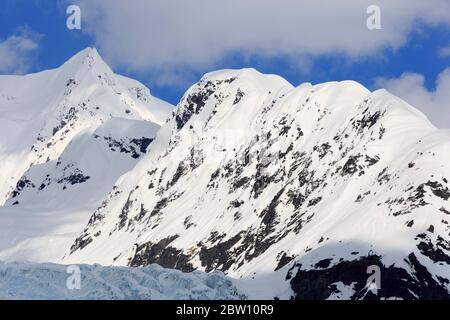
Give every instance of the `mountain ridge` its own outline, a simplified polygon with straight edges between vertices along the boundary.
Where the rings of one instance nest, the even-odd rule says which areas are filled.
[[[56,260],[60,244],[71,239],[87,220],[90,212],[98,206],[120,176],[130,170],[145,152],[170,110],[170,105],[150,95],[150,91],[139,82],[114,74],[95,49],[87,48],[74,56],[57,69],[24,76],[0,76],[0,93],[11,98],[0,103],[2,138],[0,142],[0,175],[5,181],[0,190],[1,203],[0,212],[1,235],[0,248],[0,259],[30,259],[40,261]]]
[[[207,271],[218,269],[233,277],[257,281],[268,274],[280,279],[279,272],[285,275],[285,281],[267,289],[267,296],[304,297],[292,275],[339,267],[341,258],[352,266],[358,261],[371,261],[381,265],[389,280],[408,275],[410,284],[422,268],[434,271],[420,280],[415,288],[402,286],[399,292],[385,291],[384,295],[405,298],[411,290],[418,296],[426,290],[427,279],[433,279],[441,297],[447,291],[448,231],[446,212],[448,207],[448,165],[443,160],[448,154],[449,134],[435,128],[423,114],[384,90],[371,92],[353,81],[333,82],[318,85],[304,84],[296,88],[278,78],[266,77],[250,69],[242,71],[221,71],[208,74],[186,92],[169,121],[160,130],[149,154],[121,181],[99,209],[92,216],[90,222],[63,260],[137,266],[155,263],[185,271],[196,269]],[[335,274],[328,284],[337,287],[327,297],[355,289],[348,281],[338,286]],[[369,291],[363,286],[352,293],[352,297],[366,297]],[[339,254],[328,252],[334,246]],[[432,222],[428,225],[423,215]],[[415,173],[411,180],[408,172]],[[119,245],[110,248],[111,242]]]
[[[235,279],[235,285],[251,298],[312,299],[414,299],[449,299],[450,281],[450,230],[449,223],[450,134],[432,125],[425,115],[385,90],[370,91],[353,80],[316,84],[304,83],[296,87],[279,76],[262,74],[254,69],[220,70],[206,74],[188,89],[167,120],[151,114],[152,107],[163,114],[167,106],[134,81],[113,74],[103,61],[90,65],[101,57],[90,48],[72,59],[73,65],[93,71],[86,87],[79,87],[77,77],[64,80],[61,95],[68,94],[90,124],[75,132],[67,145],[57,142],[72,119],[62,122],[49,112],[40,143],[33,145],[41,156],[24,172],[0,209],[0,235],[0,259],[48,261],[67,264],[96,263],[111,266],[143,267],[154,263],[186,272],[197,270],[208,272],[218,270]],[[375,292],[367,285],[368,269],[375,266],[381,271],[381,285]],[[53,197],[62,197],[52,214],[36,209]],[[0,79],[0,92],[7,101],[0,112],[9,114],[14,95],[2,88]],[[35,231],[28,223],[43,220],[53,227]],[[73,204],[85,202],[89,195],[94,196],[87,209]],[[49,143],[62,146],[53,153],[44,147]],[[41,254],[40,248],[45,248],[52,253]],[[111,172],[112,176],[103,184],[106,174]]]

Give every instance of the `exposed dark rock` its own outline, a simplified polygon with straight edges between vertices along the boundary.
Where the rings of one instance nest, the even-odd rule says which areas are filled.
[[[17,182],[15,190],[11,193],[11,198],[15,198],[20,194],[22,190],[28,187],[31,188],[35,188],[35,186],[30,180],[25,177],[23,177]]]
[[[280,258],[277,266],[274,271],[276,271],[282,268],[294,259],[294,256],[290,256],[283,252],[282,256]]]
[[[58,184],[64,183],[68,183],[72,185],[84,183],[90,179],[90,176],[85,176],[80,170],[76,169],[75,172],[68,176],[60,179],[58,180],[57,181]]]
[[[358,159],[359,159],[361,155],[358,155],[354,156],[350,156],[346,163],[344,165],[342,169],[342,175],[351,175],[355,173],[358,169]]]
[[[424,266],[423,267],[412,252],[405,261],[409,264],[412,270],[412,274],[401,268],[395,267],[394,265],[387,267],[383,265],[380,256],[373,255],[362,257],[358,260],[348,261],[342,261],[328,268],[320,270],[303,270],[301,265],[298,266],[298,272],[290,281],[292,289],[295,294],[292,298],[300,300],[321,300],[329,298],[334,293],[339,293],[335,284],[340,282],[348,286],[353,285],[354,292],[350,298],[353,299],[379,299],[400,298],[409,300],[414,299],[429,299],[433,300],[450,299],[450,295],[444,284],[436,281]],[[374,265],[380,266],[381,287],[377,290],[376,295],[366,287],[368,277],[367,268]]]
[[[433,194],[445,200],[448,200],[450,197],[450,190],[446,187],[444,188],[441,183],[440,183],[436,181],[428,181],[425,185],[430,187],[432,190]]]
[[[233,102],[233,106],[234,105],[238,104],[245,95],[245,93],[239,88],[238,88],[235,99]]]
[[[229,269],[235,262],[235,257],[230,250],[242,237],[242,234],[238,234],[226,241],[220,242],[218,244],[211,247],[202,246],[199,256],[202,266],[206,268],[206,272],[214,270],[218,270],[225,271]]]
[[[163,209],[168,205],[169,201],[169,199],[167,198],[163,198],[157,202],[155,206],[150,215],[152,217],[156,215]]]
[[[194,269],[192,265],[189,261],[190,257],[179,250],[169,245],[179,236],[175,235],[163,239],[156,243],[148,242],[137,246],[134,256],[129,262],[129,266],[134,267],[138,267],[147,266],[153,263],[156,263],[165,268],[177,269],[186,272],[192,272]]]
[[[450,256],[447,254],[441,249],[436,246],[436,248],[430,241],[424,242],[426,241],[421,241],[417,246],[421,253],[431,259],[432,261],[437,262],[444,262],[450,265]]]
[[[324,269],[329,267],[331,262],[334,259],[324,259],[316,263],[314,267],[317,269],[320,268],[320,269]]]
[[[112,152],[118,151],[122,153],[131,154],[131,158],[137,159],[143,154],[147,152],[148,147],[154,139],[148,138],[143,137],[139,139],[138,138],[117,140],[111,137],[102,137],[107,142],[110,149]],[[100,138],[97,135],[96,138]]]
[[[71,247],[70,251],[71,255],[74,251],[81,250],[91,243],[93,241],[92,237],[84,235],[82,235],[76,239],[74,243]]]
[[[319,203],[322,199],[322,197],[316,197],[318,198],[311,199],[308,203],[308,207],[314,206]]]
[[[233,82],[236,78],[232,78],[221,81],[200,81],[198,84],[198,89],[191,94],[191,95],[187,97],[185,103],[182,108],[180,108],[175,117],[175,122],[176,120],[178,130],[182,129],[194,114],[198,114],[202,110],[205,105],[207,100],[215,93],[219,86],[223,83],[229,83]]]
[[[126,202],[123,207],[120,215],[119,216],[119,220],[118,229],[121,230],[125,225],[128,220],[128,214],[133,204],[133,200],[131,200],[132,192],[131,192],[128,197]]]

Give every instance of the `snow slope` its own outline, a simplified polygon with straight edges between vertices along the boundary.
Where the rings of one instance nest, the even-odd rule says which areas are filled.
[[[143,266],[153,263],[182,270],[220,270],[232,277],[241,279],[243,287],[262,297],[327,299],[343,296],[350,298],[370,298],[374,295],[366,288],[367,266],[376,265],[381,269],[382,286],[377,297],[392,298],[448,298],[450,286],[450,233],[449,221],[450,139],[448,133],[436,129],[420,112],[384,90],[372,92],[352,81],[336,82],[313,85],[306,83],[296,88],[280,77],[261,74],[253,69],[217,71],[206,75],[186,92],[169,121],[161,127],[146,156],[125,176],[120,179],[63,259],[64,263],[80,262],[113,265]]]
[[[21,299],[34,300],[38,299],[55,300],[175,300],[181,299],[188,300],[205,300],[209,299],[228,300],[245,299],[245,296],[234,287],[231,280],[219,272],[209,274],[196,271],[188,274],[175,270],[165,269],[156,265],[151,265],[144,268],[107,267],[83,265],[79,266],[75,269],[68,266],[49,264],[0,263],[0,300]],[[80,270],[80,285],[78,290],[77,282],[73,276]]]
[[[119,177],[129,171],[145,153],[171,108],[169,105],[151,96],[149,90],[136,81],[114,74],[101,58],[95,49],[88,48],[79,53],[57,69],[24,76],[0,76],[0,178],[2,182],[0,186],[0,244],[0,260],[57,261],[87,222],[90,215],[101,203]]]

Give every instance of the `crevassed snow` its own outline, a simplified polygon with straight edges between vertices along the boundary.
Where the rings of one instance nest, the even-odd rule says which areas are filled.
[[[209,274],[197,271],[190,273],[183,273],[179,271],[162,268],[157,265],[152,265],[143,268],[105,267],[98,265],[67,266],[54,264],[4,263],[0,262],[0,300],[17,299],[37,300],[35,299],[56,300],[179,300],[229,300],[246,299],[245,295],[238,291],[230,279],[219,272]],[[80,282],[75,278],[79,275]]]

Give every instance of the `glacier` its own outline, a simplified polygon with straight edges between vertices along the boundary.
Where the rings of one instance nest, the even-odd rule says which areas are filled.
[[[165,269],[157,265],[151,265],[144,268],[110,267],[103,267],[99,265],[84,265],[76,266],[80,273],[80,286],[72,286],[70,282],[73,272],[70,266],[51,264],[15,263],[0,263],[0,299],[5,300],[130,300],[239,300],[248,298],[233,285],[232,281],[219,272],[209,273],[198,272],[186,273],[176,270]]]

